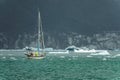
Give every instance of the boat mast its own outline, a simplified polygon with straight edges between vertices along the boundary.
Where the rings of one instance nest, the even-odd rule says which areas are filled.
[[[42,23],[40,13],[39,8],[38,11],[38,53],[41,51],[39,50],[40,46],[42,50],[42,53],[45,47],[44,42],[44,38],[42,28]],[[40,45],[41,43],[41,46]]]
[[[40,31],[41,29],[40,33],[41,31],[41,44],[43,50],[45,47],[44,42],[44,38],[42,26],[42,19],[41,22]]]
[[[38,45],[37,43],[38,47],[38,55],[40,52],[40,36],[41,38],[40,31],[40,12],[38,7]]]

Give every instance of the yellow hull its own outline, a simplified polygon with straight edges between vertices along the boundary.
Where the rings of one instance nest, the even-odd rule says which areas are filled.
[[[42,56],[36,56],[38,57],[32,56],[34,57],[28,57],[28,59],[41,59],[46,58],[44,56],[40,57]]]
[[[30,54],[25,54],[28,59],[41,59],[45,58],[45,55],[34,56]]]

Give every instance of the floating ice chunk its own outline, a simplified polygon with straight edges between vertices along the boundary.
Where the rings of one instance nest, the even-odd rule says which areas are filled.
[[[70,58],[67,60],[72,60]]]
[[[77,58],[79,56],[73,56],[73,58]]]
[[[116,54],[115,57],[119,57],[120,55],[120,54]]]
[[[97,50],[97,53],[93,53],[90,55],[110,55],[110,53],[106,50]]]
[[[18,60],[14,57],[10,57],[10,59],[14,60]]]
[[[85,56],[88,57],[94,57],[90,55],[87,55],[89,56]]]
[[[8,54],[8,56],[12,56],[14,54]]]
[[[65,58],[65,56],[60,56],[60,58]]]
[[[5,55],[4,57],[3,55],[2,59],[6,59]]]
[[[104,61],[105,61],[108,59],[106,58],[101,59]]]

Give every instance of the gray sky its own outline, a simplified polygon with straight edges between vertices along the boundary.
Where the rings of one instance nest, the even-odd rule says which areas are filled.
[[[43,25],[45,32],[52,32],[53,30],[61,32],[66,32],[66,31],[70,32],[70,31],[74,32],[85,33],[93,33],[105,31],[113,31],[120,30],[120,0],[0,0],[0,32],[5,32],[3,33],[11,34],[15,33],[17,34],[25,32],[34,32],[37,28],[37,8],[39,7],[41,14]]]

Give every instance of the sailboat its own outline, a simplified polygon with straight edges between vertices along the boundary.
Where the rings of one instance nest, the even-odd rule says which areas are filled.
[[[26,58],[33,59],[41,59],[45,58],[45,54],[46,55],[44,50],[45,48],[44,42],[44,38],[42,28],[42,24],[39,8],[38,10],[38,33],[37,46],[37,51],[32,51],[32,50],[28,48],[27,50],[27,54],[24,54],[28,57]],[[41,49],[40,50],[40,48],[41,48]]]

